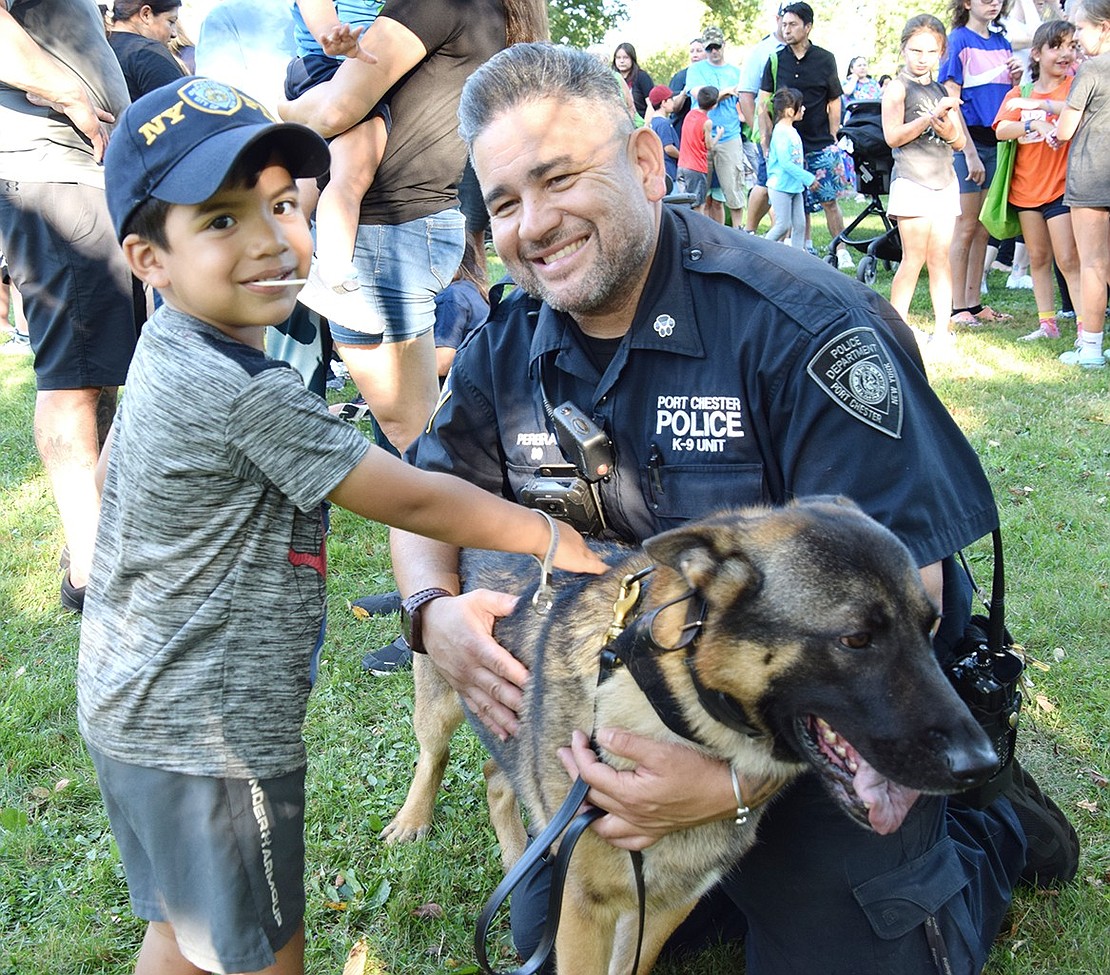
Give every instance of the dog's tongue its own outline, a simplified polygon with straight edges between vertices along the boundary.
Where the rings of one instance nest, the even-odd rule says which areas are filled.
[[[856,793],[867,807],[870,826],[881,835],[887,835],[897,830],[920,793],[898,785],[880,774],[860,756],[858,769],[854,777],[853,784]]]

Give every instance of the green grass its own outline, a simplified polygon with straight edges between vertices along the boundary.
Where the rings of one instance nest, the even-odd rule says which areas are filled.
[[[1008,555],[1008,621],[1013,633],[1048,670],[1036,669],[1020,747],[1022,758],[1075,821],[1084,845],[1079,881],[1059,892],[1020,891],[986,970],[993,975],[1092,975],[1106,971],[1105,931],[1110,930],[1110,852],[1105,775],[1110,774],[1110,686],[1105,678],[1110,656],[1110,421],[1109,372],[1093,373],[1064,368],[1054,358],[1069,342],[1025,345],[1014,340],[1036,324],[1031,293],[1004,291],[1001,275],[992,275],[991,305],[1016,314],[1014,327],[992,327],[957,337],[958,356],[929,364],[936,388],[981,455],[999,502]],[[411,729],[412,685],[408,675],[371,679],[358,668],[361,653],[393,638],[396,619],[357,621],[347,600],[392,586],[384,531],[338,510],[330,546],[330,622],[325,658],[305,729],[309,748],[307,971],[338,974],[353,944],[366,941],[369,973],[473,972],[472,924],[499,877],[495,844],[485,815],[480,750],[470,732],[459,733],[430,839],[417,845],[389,849],[376,835],[402,801],[416,753]],[[143,927],[130,913],[120,865],[75,723],[74,679],[79,623],[58,609],[60,530],[30,436],[34,386],[27,357],[0,357],[0,825],[0,975],[67,975],[130,972]],[[664,972],[709,975],[743,970],[734,948]],[[931,321],[924,278],[910,317],[926,328]],[[986,545],[973,553],[984,583],[990,576]],[[875,287],[886,294],[891,273],[882,270]]]

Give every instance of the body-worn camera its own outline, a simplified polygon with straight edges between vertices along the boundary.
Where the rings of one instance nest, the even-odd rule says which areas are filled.
[[[609,474],[614,464],[612,444],[607,434],[590,418],[568,401],[556,408],[553,417],[556,439],[563,454],[575,468],[581,477],[594,484]]]
[[[946,674],[959,695],[988,736],[999,759],[999,770],[984,786],[958,797],[968,804],[982,809],[1008,785],[1023,697],[1020,684],[1024,661],[1012,648],[1012,641],[1007,634],[1004,648],[992,652],[987,637],[988,620],[976,615],[971,621],[960,644],[957,657],[946,667]]]
[[[570,467],[549,467],[540,469],[520,490],[520,499],[525,506],[535,508],[571,525],[585,535],[597,535],[604,527],[599,508],[590,484],[577,475],[577,471]]]
[[[596,484],[613,470],[614,458],[611,441],[602,429],[572,403],[568,402],[555,408],[552,416],[557,444],[570,464],[541,467],[519,492],[522,504],[544,511],[553,517],[568,523],[585,535],[598,535],[606,526]]]

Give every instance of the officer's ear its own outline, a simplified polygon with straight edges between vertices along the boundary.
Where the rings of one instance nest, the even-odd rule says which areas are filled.
[[[658,136],[650,126],[646,125],[635,130],[629,137],[629,156],[638,180],[643,187],[646,198],[654,204],[666,196],[665,173],[662,144]]]

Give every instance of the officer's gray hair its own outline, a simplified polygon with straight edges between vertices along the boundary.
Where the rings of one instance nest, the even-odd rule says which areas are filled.
[[[494,118],[523,104],[543,99],[583,99],[593,103],[600,115],[608,116],[630,134],[634,126],[625,101],[620,81],[610,68],[593,55],[565,46],[537,43],[515,44],[495,55],[471,75],[464,86],[458,111],[460,135],[469,148],[480,133]]]

